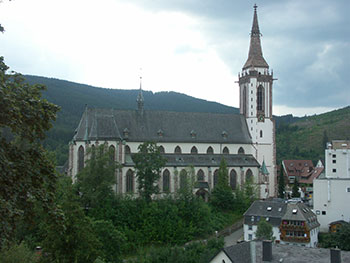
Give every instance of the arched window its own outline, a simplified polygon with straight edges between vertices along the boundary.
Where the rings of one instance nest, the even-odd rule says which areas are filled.
[[[194,145],[191,149],[191,154],[198,154],[198,151],[196,147]]]
[[[257,90],[257,110],[260,111],[264,111],[264,90],[263,86],[260,85]]]
[[[204,181],[204,173],[202,169],[200,169],[197,173],[197,181]]]
[[[185,169],[182,169],[180,173],[180,189],[184,189],[185,185],[186,187],[187,181],[187,173]]]
[[[182,152],[181,148],[178,146],[177,145],[174,152],[177,154],[181,154]]]
[[[264,131],[260,130],[260,138],[264,137],[263,136],[263,132]]]
[[[224,147],[223,150],[223,154],[229,154],[229,149],[226,147]]]
[[[91,148],[91,158],[93,161],[96,157],[96,150],[95,145],[92,145]]]
[[[125,154],[131,154],[131,151],[129,146],[127,145],[125,145]]]
[[[114,145],[111,145],[109,148],[110,159],[113,163],[115,160],[115,149]]]
[[[82,146],[80,146],[78,150],[78,172],[80,172],[84,167],[84,147]]]
[[[238,151],[238,154],[245,154],[244,148],[242,147],[240,147]]]
[[[215,188],[216,184],[217,185],[219,177],[219,173],[217,168],[214,172],[213,184]]]
[[[169,192],[170,190],[170,173],[168,169],[166,169],[165,171],[164,169],[163,176],[163,192]]]
[[[207,154],[214,154],[214,153],[213,149],[210,145],[207,150]]]
[[[134,172],[130,169],[129,169],[126,174],[126,191],[127,193],[131,193],[134,192]]]
[[[163,146],[159,146],[159,148],[158,148],[160,153],[165,153],[165,151]]]
[[[243,115],[246,116],[247,116],[247,105],[246,107],[247,103],[247,97],[246,92],[246,88],[244,85],[243,90],[243,96],[242,100],[243,108]]]
[[[249,168],[246,173],[246,180],[244,181],[249,182],[253,182],[253,174],[251,170]]]
[[[233,168],[230,173],[230,185],[232,190],[235,190],[236,189],[237,179],[237,174],[235,170]]]

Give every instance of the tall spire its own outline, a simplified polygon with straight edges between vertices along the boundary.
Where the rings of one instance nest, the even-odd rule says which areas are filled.
[[[261,35],[258,23],[257,10],[257,6],[255,3],[254,7],[254,11],[253,22],[251,32],[250,46],[249,51],[248,58],[244,66],[243,65],[243,69],[246,69],[250,67],[260,67],[267,68],[269,67],[267,63],[263,57],[260,38]]]
[[[139,92],[137,98],[138,110],[141,114],[143,113],[144,99],[142,91],[142,76],[140,76],[140,85]]]

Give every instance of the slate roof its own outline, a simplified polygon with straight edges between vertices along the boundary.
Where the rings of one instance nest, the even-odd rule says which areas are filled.
[[[252,225],[256,225],[259,221],[255,219],[251,222],[251,217],[253,216],[258,218],[262,217],[266,218],[268,217],[269,218],[269,222],[274,226],[279,226],[281,222],[282,218],[286,211],[287,205],[283,200],[279,199],[275,199],[273,200],[269,200],[265,201],[261,200],[258,200],[254,202],[253,203],[244,214],[245,218],[244,224]]]
[[[269,67],[263,56],[262,51],[260,37],[261,34],[259,28],[257,14],[256,7],[254,7],[254,12],[253,23],[251,33],[250,46],[249,51],[248,58],[246,62],[243,67],[243,69],[246,69],[250,67],[260,67],[267,68]]]
[[[280,262],[287,263],[308,263],[312,262],[323,263],[330,263],[330,249],[320,248],[311,248],[299,246],[278,244],[272,243],[272,258],[271,263],[276,263]],[[237,263],[251,263],[251,252],[250,243],[257,245],[255,251],[256,259],[255,263],[259,263],[268,262],[262,260],[262,242],[258,241],[251,241],[249,242],[245,242],[225,248],[222,251],[229,257],[232,262]],[[341,251],[341,262],[350,262],[350,251]]]
[[[222,157],[226,160],[227,167],[260,167],[260,166],[256,159],[252,155],[234,154],[161,154],[167,161],[165,166],[183,167],[187,167],[191,165],[198,167],[219,167]],[[132,155],[128,155],[125,160],[125,166],[133,166],[134,164],[132,160]]]
[[[282,163],[284,169],[284,173],[289,177],[294,176],[298,177],[298,182],[301,183],[308,184],[312,184],[314,179],[318,177],[323,172],[324,168],[325,167],[314,167],[314,166],[311,160],[283,160]]]
[[[310,230],[320,226],[320,224],[318,223],[316,215],[312,212],[310,208],[308,208],[305,204],[301,203],[288,203],[285,213],[282,218],[282,220],[287,220],[304,221]],[[294,213],[293,214],[293,210],[295,210],[298,212]]]
[[[155,111],[145,110],[141,113],[136,110],[122,110],[108,109],[86,108],[75,134],[73,140],[103,140],[112,139],[141,142],[144,141],[167,142],[218,143],[232,143],[249,144],[252,142],[248,128],[245,119],[243,115],[235,114],[197,113],[185,112]]]

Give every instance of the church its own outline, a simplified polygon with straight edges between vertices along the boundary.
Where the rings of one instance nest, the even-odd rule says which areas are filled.
[[[257,13],[257,6],[255,5],[251,32],[248,58],[239,74],[240,100],[240,114],[226,114],[144,110],[144,100],[141,87],[137,99],[137,109],[133,110],[118,110],[86,107],[72,141],[69,145],[69,162],[68,173],[74,181],[78,172],[84,168],[85,162],[89,157],[87,153],[88,148],[103,144],[111,150],[114,158],[122,167],[115,171],[116,184],[115,191],[121,194],[128,193],[137,194],[137,180],[132,155],[138,151],[138,146],[144,142],[149,141],[156,142],[162,155],[167,161],[162,170],[158,185],[161,193],[173,193],[182,187],[186,169],[190,166],[194,168],[196,182],[194,186],[194,193],[207,199],[218,180],[218,170],[222,157],[226,160],[228,171],[228,184],[234,189],[249,180],[256,185],[261,199],[276,196],[276,165],[275,126],[272,113],[272,95],[273,73],[269,70],[269,66],[263,56],[261,44]]]

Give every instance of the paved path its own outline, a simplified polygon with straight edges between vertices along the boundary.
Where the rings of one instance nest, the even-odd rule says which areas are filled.
[[[227,235],[224,239],[225,243],[225,247],[226,247],[236,244],[238,240],[243,239],[243,227],[240,228],[228,236]]]

